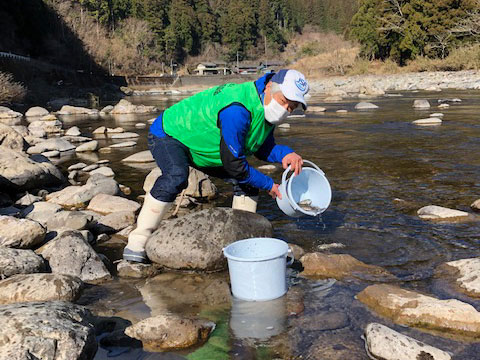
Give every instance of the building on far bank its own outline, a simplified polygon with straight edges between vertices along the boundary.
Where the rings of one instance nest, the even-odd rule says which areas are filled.
[[[234,66],[234,72],[238,74],[257,74],[260,69],[258,63],[253,61],[243,61]]]
[[[259,68],[263,73],[276,72],[283,68],[285,68],[286,63],[284,61],[274,60],[267,60],[260,62]]]
[[[203,62],[199,63],[194,71],[195,74],[200,75],[219,75],[217,74],[225,75],[230,74],[232,73],[231,68],[227,67],[227,63],[222,61],[217,61],[215,62]]]

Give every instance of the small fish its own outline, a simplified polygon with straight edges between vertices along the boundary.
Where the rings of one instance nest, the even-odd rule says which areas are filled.
[[[316,213],[320,213],[321,211],[321,209],[317,207],[313,206],[311,206],[312,202],[310,199],[305,199],[297,203],[303,210],[312,212]]]

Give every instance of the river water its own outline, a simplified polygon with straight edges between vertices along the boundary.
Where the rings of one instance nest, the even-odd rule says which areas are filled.
[[[307,251],[324,251],[349,254],[366,263],[381,266],[398,277],[397,285],[443,298],[457,298],[470,303],[480,310],[480,302],[459,294],[435,272],[437,266],[447,261],[480,255],[480,222],[448,223],[434,223],[420,220],[415,213],[422,206],[433,204],[468,211],[471,203],[480,197],[480,147],[479,92],[450,91],[435,93],[402,93],[398,96],[376,98],[371,101],[380,107],[376,110],[357,111],[353,108],[359,99],[324,104],[320,97],[313,96],[308,104],[326,106],[328,112],[289,120],[290,130],[276,130],[277,143],[289,145],[305,158],[314,162],[325,172],[332,186],[333,196],[331,205],[320,218],[307,217],[296,219],[286,217],[267,194],[261,193],[258,212],[273,222],[275,237],[300,245]],[[171,354],[146,352],[103,333],[96,359],[173,359],[184,356],[196,359],[368,359],[361,336],[366,325],[373,321],[382,323],[417,339],[450,352],[458,359],[477,359],[480,346],[467,340],[437,335],[398,326],[373,314],[355,299],[355,295],[372,282],[357,280],[336,281],[327,279],[309,280],[297,277],[298,268],[289,269],[290,290],[288,296],[268,304],[233,302],[225,291],[228,273],[210,275],[164,274],[149,280],[133,280],[117,279],[104,285],[87,288],[80,302],[101,315],[118,317],[134,322],[163,311],[207,317],[217,322],[217,328],[206,347]],[[153,116],[136,115],[104,119],[64,118],[66,128],[77,124],[86,135],[99,126],[119,126],[142,135],[135,147],[91,155],[82,155],[86,162],[107,158],[115,172],[117,181],[132,188],[131,199],[142,193],[143,179],[149,170],[129,167],[119,161],[127,156],[146,149],[146,130],[135,129],[135,123],[144,122]],[[165,108],[182,97],[131,97],[132,102]],[[432,112],[444,112],[442,126],[419,127],[412,125],[411,121],[429,116]],[[214,180],[221,193],[214,206],[230,206],[232,189],[220,181]],[[116,261],[120,256],[122,243],[111,241],[98,247]],[[428,111],[420,111],[412,109],[413,99],[428,98],[433,107]],[[447,109],[437,109],[437,99],[460,98],[463,102],[453,104]],[[60,166],[64,168],[80,159],[64,158]],[[280,167],[271,176],[280,183],[282,171]],[[348,109],[347,113],[335,113],[339,109]],[[251,164],[260,165],[259,161],[252,159]]]

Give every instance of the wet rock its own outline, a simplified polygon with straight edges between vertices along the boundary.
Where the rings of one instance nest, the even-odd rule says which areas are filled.
[[[291,125],[288,123],[283,123],[279,125],[278,126],[279,129],[285,129],[283,130],[290,129]]]
[[[462,100],[458,98],[448,98],[446,99],[438,99],[438,103],[442,104],[445,103],[458,103],[462,102]]]
[[[0,146],[8,148],[15,151],[22,152],[26,150],[28,146],[27,142],[25,140],[21,134],[16,131],[11,127],[0,123]]]
[[[462,291],[471,296],[476,297],[480,297],[480,256],[475,258],[471,258],[458,260],[445,263],[442,267],[446,269],[450,272],[455,274],[456,282]]]
[[[122,114],[141,113],[139,114],[146,113],[155,112],[159,110],[154,106],[134,105],[125,99],[121,99],[114,107],[111,111],[110,113],[113,114]]]
[[[350,323],[348,315],[343,312],[337,311],[321,311],[309,316],[305,316],[302,320],[298,322],[297,326],[299,326],[303,329],[307,331],[328,331],[335,330],[347,327]]]
[[[447,208],[439,206],[434,205],[431,205],[420,208],[417,213],[421,219],[431,220],[440,219],[447,219],[462,218],[469,217],[469,214],[466,212]]]
[[[442,118],[444,115],[443,113],[434,113],[430,114],[430,117]]]
[[[91,226],[92,231],[98,234],[103,233],[111,234],[119,231],[127,227],[127,226],[134,225],[136,220],[135,213],[131,211],[117,211],[104,216],[100,216],[97,220],[95,224]]]
[[[445,352],[397,332],[383,325],[376,323],[369,323],[365,330],[365,336],[366,348],[370,356],[375,359],[392,360],[410,360],[414,359],[431,360],[450,360],[451,356]]]
[[[300,260],[305,254],[305,252],[303,248],[298,245],[294,244],[288,244],[289,248],[290,248],[294,259],[296,260]]]
[[[366,264],[347,254],[326,254],[315,252],[317,253],[308,253],[301,258],[300,260],[305,270],[300,274],[303,276],[309,276],[327,278],[334,278],[340,280],[347,277],[353,277],[362,279],[379,280],[393,279],[395,277],[384,269],[380,267]]]
[[[42,152],[41,155],[46,157],[49,158],[53,158],[58,157],[60,156],[60,152],[56,150],[52,150],[54,151],[50,151]]]
[[[122,139],[137,138],[140,136],[139,134],[131,132],[124,132],[122,133],[114,134],[109,137],[112,139]]]
[[[72,165],[68,167],[68,171],[77,170],[79,170],[84,168],[88,165],[87,164],[80,162],[81,163],[77,163]]]
[[[152,155],[150,151],[148,150],[131,155],[121,161],[123,162],[142,163],[153,162],[154,160]]]
[[[96,129],[91,133],[94,135],[98,135],[105,134],[106,132],[106,127],[104,126],[102,126]]]
[[[46,185],[53,186],[63,183],[65,180],[60,171],[44,157],[33,156],[29,157],[23,154],[10,149],[6,148],[0,146],[0,188],[5,189],[9,189],[18,192],[33,189],[41,188]]]
[[[84,307],[61,301],[52,302],[23,303],[0,306],[0,352],[3,353],[4,348],[19,352],[26,351],[35,356],[35,359],[70,360],[80,360],[93,359],[97,349],[94,327],[91,322],[92,314]]]
[[[413,121],[412,120],[412,124],[420,126],[429,126],[440,125],[442,124],[442,120],[440,118],[432,117],[428,117],[430,118],[421,119]]]
[[[480,199],[479,199],[475,201],[471,204],[471,206],[472,210],[476,211],[480,211]]]
[[[32,248],[44,240],[46,232],[45,228],[37,222],[26,219],[20,219],[10,216],[0,216],[0,246],[25,249]]]
[[[122,278],[147,278],[152,277],[159,274],[160,270],[158,268],[151,264],[132,263],[124,260],[121,260],[117,265],[118,276]]]
[[[45,271],[45,264],[44,259],[36,254],[31,250],[22,250],[9,248],[0,246],[0,279],[7,278],[13,275],[20,274],[29,274]]]
[[[339,109],[341,110],[337,110],[336,113],[348,113],[348,110],[344,109]]]
[[[441,300],[412,291],[403,289],[399,287],[391,285],[382,284],[380,285],[371,285],[357,295],[357,299],[366,305],[378,314],[388,318],[398,324],[414,327],[429,329],[475,337],[480,336],[480,313],[471,305],[455,299]]]
[[[68,105],[64,105],[58,112],[57,110],[57,115],[83,115],[81,114],[90,115],[98,115],[98,110],[81,107],[77,107]]]
[[[80,152],[95,151],[98,147],[98,141],[94,140],[87,142],[80,145],[75,149],[76,152]]]
[[[89,172],[98,168],[99,168],[99,165],[97,164],[92,164],[87,166],[82,169],[83,172]]]
[[[114,107],[112,105],[108,105],[106,106],[100,110],[100,113],[101,115],[108,114],[112,111]]]
[[[49,114],[48,110],[47,110],[44,108],[37,106],[29,108],[25,114],[26,117],[39,117],[44,116]]]
[[[0,282],[0,305],[22,302],[51,301],[59,300],[68,301],[73,302],[79,298],[84,283],[78,278],[70,275],[50,274],[45,274],[39,273],[37,274],[28,274],[14,275],[7,279]]]
[[[99,174],[106,177],[113,177],[116,175],[110,167],[107,167],[103,166],[91,171],[90,170],[90,175],[94,175]]]
[[[38,120],[30,123],[28,127],[29,132],[33,135],[37,137],[43,137],[42,134],[43,133],[49,134],[53,134],[61,132],[63,125],[61,121],[57,120],[49,121]]]
[[[325,107],[317,106],[308,106],[307,111],[309,114],[310,112],[314,113],[318,112],[318,113],[327,111]]]
[[[377,109],[378,107],[378,106],[374,104],[367,102],[361,102],[355,105],[355,107],[356,110],[360,110]]]
[[[75,146],[69,142],[63,139],[57,138],[52,138],[41,142],[32,147],[28,148],[27,151],[28,154],[39,154],[46,151],[50,151],[54,150],[58,151],[63,152],[75,149]]]
[[[126,211],[135,212],[142,206],[134,201],[123,198],[118,196],[114,196],[105,194],[98,194],[91,200],[87,208],[87,209],[103,214],[108,214],[121,211]]]
[[[201,211],[168,221],[163,221],[147,242],[146,251],[148,256],[151,261],[169,268],[211,271],[222,270],[226,268],[226,261],[222,253],[223,248],[234,241],[254,237],[270,237],[272,233],[272,227],[269,221],[261,215],[228,208],[214,208]]]
[[[57,120],[57,117],[53,114],[47,114],[43,116],[39,119],[41,120],[44,121],[52,121]]]
[[[66,131],[65,135],[68,136],[81,136],[81,132],[79,128],[76,126],[74,126]]]
[[[413,108],[420,109],[426,109],[430,108],[430,103],[425,99],[416,99],[418,100],[414,100],[413,107]]]
[[[42,197],[33,195],[27,192],[27,193],[15,202],[16,205],[25,206],[29,206],[36,202],[42,201],[43,200]]]
[[[131,147],[136,145],[138,143],[135,141],[125,141],[127,142],[123,142],[115,144],[110,145],[109,148],[116,148]]]
[[[186,318],[171,314],[165,314],[145,319],[125,329],[125,334],[141,341],[145,349],[154,351],[187,348],[195,345],[199,345],[205,342],[210,334],[215,329],[215,324],[212,322]]]
[[[437,106],[439,107],[437,108],[445,108],[443,109],[448,108],[449,108],[450,105],[448,104],[441,104]]]
[[[101,259],[92,247],[88,244],[80,233],[73,231],[67,231],[45,245],[41,250],[41,254],[49,263],[52,273],[70,275],[79,277],[83,281],[87,283],[99,283],[111,279],[111,276]]]

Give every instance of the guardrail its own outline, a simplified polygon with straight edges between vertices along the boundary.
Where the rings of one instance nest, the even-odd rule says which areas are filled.
[[[0,52],[0,57],[9,58],[17,60],[26,61],[31,61],[31,58],[29,57],[13,54],[12,53]]]

